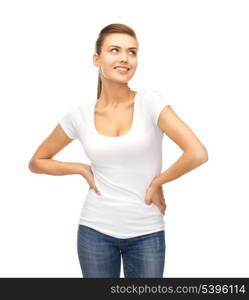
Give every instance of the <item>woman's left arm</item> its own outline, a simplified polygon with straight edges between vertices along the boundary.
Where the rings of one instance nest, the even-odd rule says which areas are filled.
[[[158,119],[158,127],[171,139],[183,150],[183,153],[179,159],[169,168],[164,172],[155,178],[154,183],[161,185],[175,179],[199,166],[204,163],[208,161],[208,153],[206,148],[192,130],[176,113],[171,106],[166,106],[161,112]]]
[[[149,187],[146,194],[145,203],[150,204],[153,200],[153,194],[164,184],[173,180],[194,169],[204,163],[208,160],[208,153],[205,147],[188,125],[182,120],[180,118],[172,108],[169,104],[161,112],[159,116],[157,126],[171,139],[183,150],[183,153],[177,161],[172,165],[164,172],[154,178]]]

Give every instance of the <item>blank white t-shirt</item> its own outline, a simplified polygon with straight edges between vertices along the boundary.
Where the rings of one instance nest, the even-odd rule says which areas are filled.
[[[93,189],[89,189],[84,201],[79,220],[79,224],[85,225],[105,234],[121,239],[134,237],[159,231],[164,230],[164,216],[155,204],[148,205],[144,202],[147,189],[154,177],[161,174],[162,164],[162,145],[163,133],[157,125],[159,115],[163,108],[169,104],[166,99],[156,90],[145,89],[137,92],[135,97],[132,127],[126,134],[117,137],[105,136],[99,133],[96,129],[94,122],[94,111],[97,100],[75,106],[60,120],[60,125],[68,136],[72,139],[79,139],[87,157],[91,161],[91,166],[94,176],[95,183],[101,194],[99,196]]]

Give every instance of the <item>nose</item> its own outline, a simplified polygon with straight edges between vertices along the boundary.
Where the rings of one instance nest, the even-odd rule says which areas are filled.
[[[122,63],[123,61],[127,62],[127,58],[126,54],[121,54],[120,59]]]

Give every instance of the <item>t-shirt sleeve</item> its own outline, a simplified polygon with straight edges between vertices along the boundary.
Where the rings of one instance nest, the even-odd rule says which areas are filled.
[[[72,139],[76,139],[78,137],[77,134],[76,117],[75,112],[75,108],[72,108],[59,122],[59,123],[64,131],[67,135],[68,137]]]
[[[166,106],[170,105],[166,96],[163,96],[159,91],[155,90],[149,90],[147,94],[147,104],[148,112],[151,118],[152,122],[154,126],[157,126],[158,121],[160,113]]]

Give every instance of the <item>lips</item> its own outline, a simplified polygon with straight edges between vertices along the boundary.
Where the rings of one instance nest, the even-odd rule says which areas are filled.
[[[114,69],[121,68],[122,69],[126,69],[128,71],[131,69],[125,66],[117,66],[115,67],[114,68]]]

